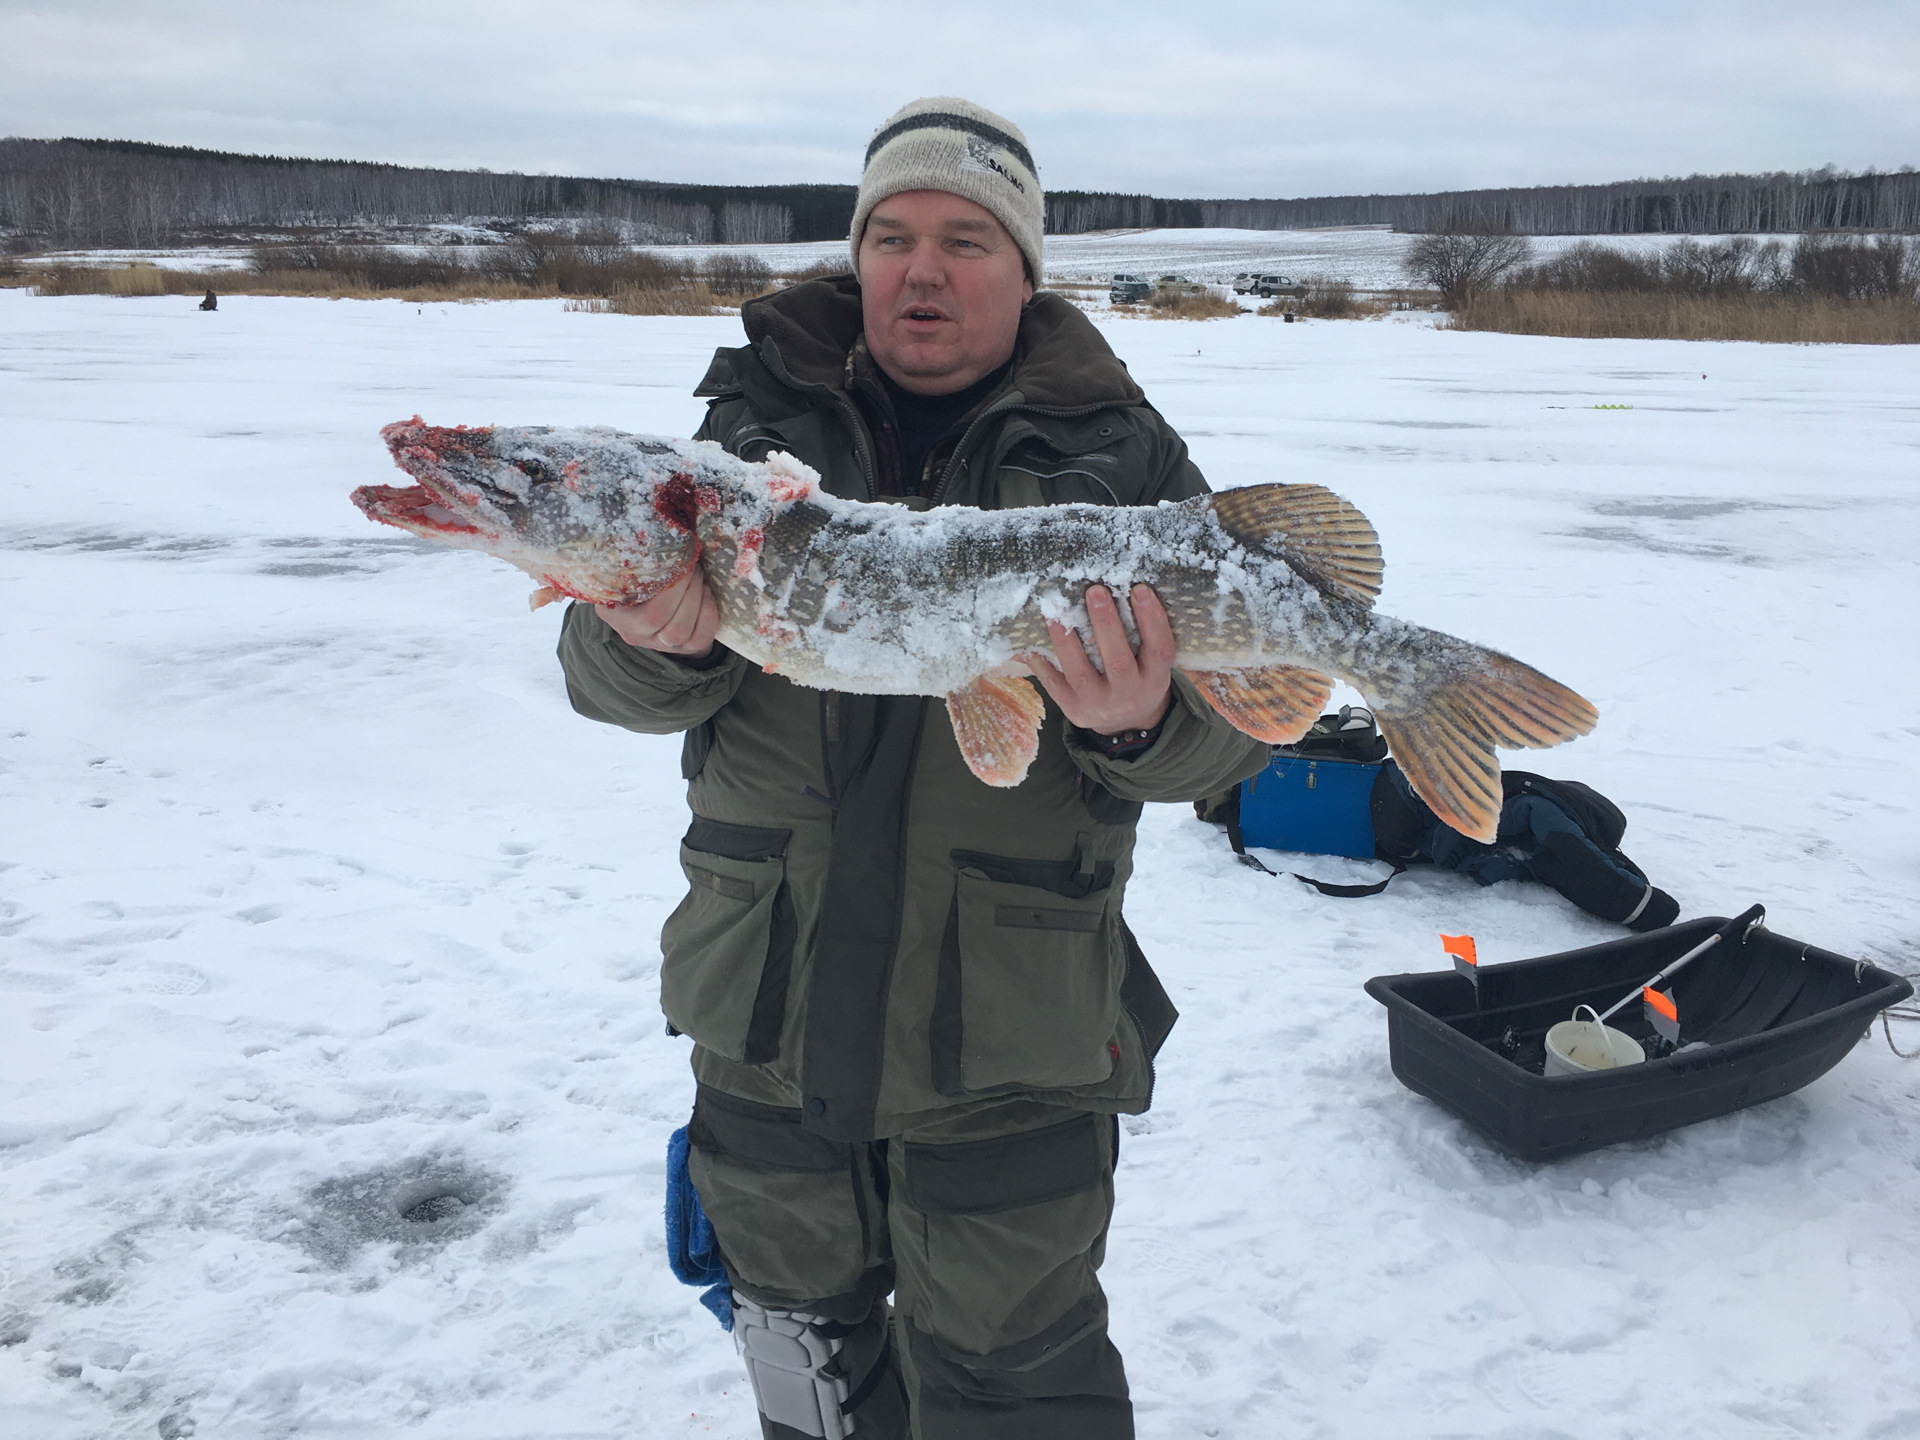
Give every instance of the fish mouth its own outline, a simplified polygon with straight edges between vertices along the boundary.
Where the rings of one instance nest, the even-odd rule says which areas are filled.
[[[441,536],[471,536],[485,533],[450,506],[425,483],[408,486],[361,486],[351,493],[352,502],[371,519],[422,535]]]
[[[482,535],[503,527],[519,498],[490,483],[485,474],[498,462],[492,427],[430,427],[417,414],[409,420],[388,425],[380,432],[395,463],[418,483],[411,486],[363,486],[353,491],[352,500],[370,518],[429,537]]]

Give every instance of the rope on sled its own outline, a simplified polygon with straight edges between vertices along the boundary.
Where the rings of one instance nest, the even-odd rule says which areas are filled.
[[[1889,1016],[1910,1020],[1920,1020],[1920,1010],[1912,1007],[1891,1007],[1881,1013],[1883,1028],[1889,1046],[1898,1057],[1908,1060],[1920,1059],[1920,1049],[1909,1051],[1902,1051],[1894,1042],[1891,1035]]]
[[[1889,1007],[1880,1013],[1884,1034],[1890,1049],[1900,1058],[1908,1060],[1920,1059],[1920,1049],[1904,1051],[1893,1041],[1889,1017],[1912,1021],[1920,1021],[1920,1001],[1911,1001]],[[1920,975],[1910,975],[1902,977],[1920,983]]]

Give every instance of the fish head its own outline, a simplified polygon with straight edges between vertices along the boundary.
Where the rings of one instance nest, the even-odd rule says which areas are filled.
[[[408,486],[364,486],[353,492],[354,501],[369,517],[434,541],[494,553],[542,581],[546,591],[594,603],[638,604],[669,587],[698,561],[700,500],[692,473],[699,464],[685,443],[648,440],[607,431],[522,427],[428,426],[417,416],[381,430],[395,463],[418,483]]]

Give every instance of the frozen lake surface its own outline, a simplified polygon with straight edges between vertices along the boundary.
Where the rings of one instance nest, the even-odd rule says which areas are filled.
[[[386,421],[584,423],[687,434],[702,415],[689,390],[738,322],[564,314],[557,302],[448,306],[265,299],[45,299],[0,290],[0,421],[8,440],[0,576],[0,1434],[45,1439],[414,1435],[439,1440],[757,1435],[732,1343],[666,1270],[660,1221],[663,1145],[692,1100],[683,1042],[665,1036],[657,1005],[658,927],[681,893],[679,742],[595,726],[570,713],[552,652],[559,612],[526,613],[527,580],[488,558],[432,549],[362,520],[347,490],[394,475],[376,432]],[[1436,933],[1472,933],[1491,962],[1617,937],[1546,890],[1416,870],[1372,901],[1340,901],[1245,870],[1185,806],[1146,815],[1128,915],[1181,1009],[1150,1115],[1126,1122],[1106,1279],[1145,1437],[1695,1437],[1889,1440],[1920,1434],[1920,1074],[1874,1034],[1830,1075],[1785,1099],[1656,1140],[1544,1166],[1516,1164],[1393,1079],[1368,975],[1444,966]],[[1428,321],[1293,324],[1250,318],[1211,323],[1105,320],[1102,327],[1214,482],[1324,481],[1372,517],[1387,553],[1383,610],[1509,650],[1585,692],[1603,714],[1594,736],[1521,763],[1599,786],[1630,815],[1626,848],[1691,916],[1766,904],[1775,930],[1911,974],[1920,919],[1920,682],[1911,630],[1920,595],[1920,349],[1553,340],[1436,331]],[[1376,867],[1295,856],[1286,863],[1337,880]]]

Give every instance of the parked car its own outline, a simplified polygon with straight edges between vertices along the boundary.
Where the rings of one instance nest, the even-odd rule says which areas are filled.
[[[1248,273],[1236,276],[1233,287],[1236,294],[1254,294],[1263,299],[1269,299],[1278,293],[1297,296],[1304,294],[1304,288],[1286,275]]]
[[[1136,303],[1146,300],[1152,293],[1153,285],[1143,277],[1125,273],[1117,273],[1111,278],[1110,301],[1115,304]]]
[[[1157,277],[1153,287],[1155,292],[1171,294],[1179,296],[1203,296],[1209,293],[1206,286],[1183,275],[1171,274]]]

